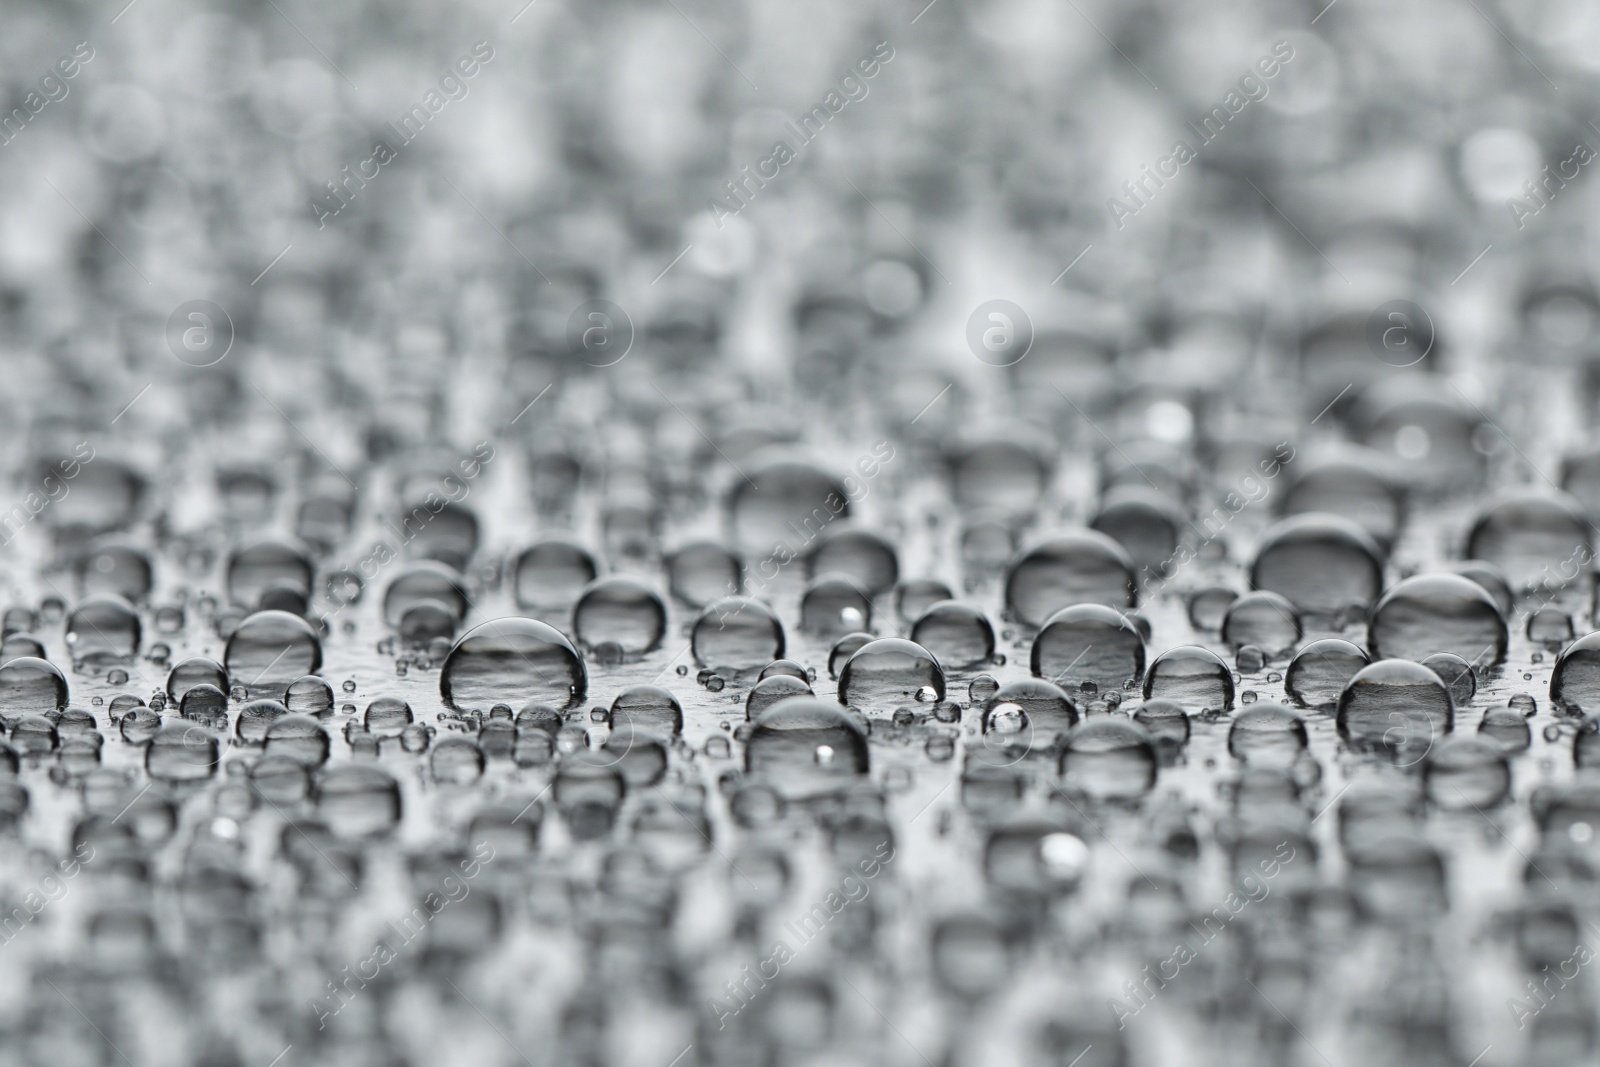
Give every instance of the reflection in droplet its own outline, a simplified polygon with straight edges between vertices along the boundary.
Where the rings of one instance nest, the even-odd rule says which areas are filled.
[[[1190,645],[1171,649],[1157,657],[1150,665],[1145,677],[1143,692],[1145,699],[1158,698],[1173,700],[1192,708],[1226,711],[1233,707],[1235,689],[1230,668],[1219,656],[1200,646]]]
[[[1122,610],[1136,605],[1136,591],[1132,560],[1121,546],[1102,533],[1085,530],[1057,535],[1026,552],[1010,567],[1005,586],[1006,605],[1019,621],[1031,626],[1040,626],[1055,612],[1078,603],[1096,603]]]
[[[447,656],[440,674],[440,694],[446,705],[457,710],[487,710],[497,704],[520,705],[531,700],[565,708],[585,698],[589,678],[583,661],[573,645],[554,627],[531,619],[510,617],[482,623],[462,636]]]
[[[943,700],[945,691],[944,673],[939,662],[928,650],[913,642],[897,638],[883,638],[866,643],[846,661],[839,673],[838,694],[840,703],[868,710],[883,712],[917,699],[918,689],[930,686],[934,691],[933,701]]]

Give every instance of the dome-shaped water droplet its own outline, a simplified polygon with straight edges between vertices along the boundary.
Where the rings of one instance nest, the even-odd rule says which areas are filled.
[[[1251,571],[1251,587],[1281,594],[1302,613],[1329,616],[1368,606],[1378,595],[1383,585],[1383,552],[1366,532],[1349,520],[1335,515],[1310,514],[1293,516],[1277,523],[1264,532]]]
[[[865,644],[846,661],[839,673],[838,692],[839,703],[871,711],[888,712],[895,706],[915,700],[919,689],[930,686],[934,691],[933,701],[942,700],[945,692],[944,673],[938,661],[928,650],[913,642],[897,638],[881,638]]]
[[[668,740],[681,736],[684,722],[684,715],[681,703],[671,691],[655,685],[636,685],[624,690],[615,697],[610,708],[611,724],[614,730],[630,727],[650,732]]]
[[[310,624],[304,619],[286,612],[269,610],[254,613],[243,620],[228,639],[224,654],[224,666],[235,683],[244,686],[250,696],[282,698],[293,682],[320,669],[322,658],[321,642]]]
[[[141,603],[149,593],[152,586],[152,569],[149,559],[137,549],[123,545],[105,545],[83,555],[76,565],[82,591],[85,598],[105,595],[120,597],[132,603]]]
[[[1174,700],[1191,709],[1226,711],[1233,707],[1235,689],[1230,668],[1219,656],[1200,646],[1188,645],[1171,649],[1157,657],[1146,672],[1143,689],[1145,699],[1159,698]]]
[[[384,620],[390,627],[398,627],[407,611],[414,606],[426,602],[444,605],[458,622],[465,616],[470,607],[460,574],[454,568],[435,560],[419,560],[407,564],[395,577],[386,590],[383,605]]]
[[[895,548],[881,536],[864,530],[835,527],[826,530],[805,558],[806,576],[810,578],[831,574],[839,574],[849,578],[870,596],[876,596],[892,588],[898,579],[899,569]]]
[[[1477,684],[1476,674],[1464,658],[1446,652],[1440,652],[1427,657],[1421,661],[1422,665],[1433,671],[1445,684],[1451,696],[1453,707],[1459,711],[1468,707],[1476,692]]]
[[[241,607],[251,610],[257,606],[263,593],[278,587],[291,589],[304,596],[309,596],[312,588],[313,565],[304,553],[282,542],[265,541],[241,549],[233,554],[227,567],[226,586],[230,600]]]
[[[817,789],[830,789],[870,770],[867,737],[858,723],[842,708],[819,698],[795,697],[768,708],[754,722],[745,747],[745,768],[750,775],[759,775],[793,796]],[[825,749],[827,758],[818,758]]]
[[[117,596],[103,595],[82,603],[68,617],[65,630],[65,641],[75,664],[97,666],[127,662],[138,654],[142,630],[137,612],[128,602]]]
[[[68,684],[62,672],[47,660],[31,657],[18,657],[0,666],[0,717],[9,725],[25,714],[39,714],[55,712],[66,707],[68,702]]]
[[[1050,616],[1034,640],[1031,656],[1031,672],[1065,687],[1074,688],[1082,682],[1091,682],[1102,692],[1120,691],[1128,682],[1142,678],[1145,665],[1144,641],[1133,622],[1115,609],[1095,604],[1081,604],[1065,608]]]
[[[1479,736],[1493,741],[1509,754],[1515,754],[1526,750],[1531,742],[1531,731],[1523,714],[1515,708],[1504,706],[1487,709],[1479,725]]]
[[[1286,706],[1274,703],[1258,703],[1241,711],[1234,719],[1228,735],[1228,748],[1231,755],[1254,765],[1287,768],[1306,750],[1308,742],[1304,717]]]
[[[1018,620],[1029,626],[1039,626],[1060,609],[1081,603],[1098,603],[1122,610],[1136,605],[1133,563],[1124,549],[1104,534],[1086,530],[1057,535],[1029,550],[1012,565],[1006,578],[1005,595],[1007,606]]]
[[[730,538],[735,549],[751,559],[765,558],[782,544],[792,554],[833,522],[850,516],[850,500],[844,483],[810,464],[780,459],[748,469],[748,478],[742,477],[734,482],[727,503]]]
[[[202,683],[188,687],[180,704],[180,714],[184,719],[218,732],[225,732],[228,725],[228,695],[215,687]]]
[[[1509,792],[1511,778],[1504,747],[1482,737],[1452,736],[1441,740],[1428,755],[1424,768],[1424,779],[1429,800],[1442,809],[1452,811],[1483,811],[1499,803]]]
[[[1061,758],[1060,771],[1068,791],[1107,801],[1130,801],[1142,797],[1156,782],[1158,762],[1154,744],[1149,734],[1139,724],[1119,716],[1097,716],[1082,722],[1068,733]]]
[[[402,731],[415,720],[410,704],[399,698],[386,696],[377,698],[369,704],[364,714],[363,722],[368,732],[380,736],[399,736]]]
[[[1511,620],[1515,598],[1506,575],[1495,565],[1479,560],[1465,560],[1444,562],[1443,568],[1446,572],[1460,575],[1473,581],[1485,589],[1493,600],[1504,618]]]
[[[933,653],[942,665],[956,669],[970,668],[988,663],[993,657],[995,649],[994,628],[980,608],[949,599],[931,606],[918,617],[910,630],[910,639]]]
[[[513,594],[519,607],[530,610],[565,608],[575,602],[585,586],[597,576],[597,569],[593,557],[582,547],[567,541],[547,540],[534,545],[517,557],[512,567]]]
[[[436,782],[452,785],[465,786],[473,784],[482,776],[485,766],[485,755],[479,744],[472,739],[461,737],[444,737],[432,750],[429,761],[430,772]]]
[[[235,731],[238,741],[247,744],[261,744],[265,742],[271,725],[288,714],[287,709],[277,701],[263,699],[249,702],[240,709]],[[226,727],[226,715],[224,714],[221,726]],[[191,689],[190,697],[200,688]]]
[[[1070,730],[1079,720],[1078,708],[1064,689],[1044,679],[1029,678],[1015,680],[1002,686],[983,703],[985,729],[989,728],[998,710],[1002,708],[1014,708],[1021,713],[1030,735],[1029,740],[1037,747],[1048,746],[1057,736]]]
[[[611,575],[591,582],[580,596],[573,609],[573,629],[580,642],[591,648],[609,642],[618,645],[627,657],[638,657],[658,647],[666,628],[667,614],[665,604],[651,588],[639,580],[623,575]]]
[[[1189,740],[1191,729],[1188,713],[1182,704],[1171,700],[1155,699],[1141,702],[1131,713],[1132,719],[1149,733],[1160,752],[1164,755],[1182,750]]]
[[[1235,650],[1247,645],[1258,647],[1270,655],[1289,651],[1300,639],[1302,631],[1299,614],[1288,600],[1279,594],[1268,591],[1256,591],[1239,597],[1230,604],[1221,625],[1222,640]]]
[[[1365,652],[1351,642],[1337,638],[1325,638],[1305,645],[1291,662],[1286,673],[1285,684],[1287,693],[1299,706],[1320,709],[1332,709],[1352,677],[1370,662]]]
[[[1591,526],[1580,504],[1567,494],[1531,487],[1521,487],[1500,493],[1494,502],[1484,507],[1473,524],[1467,539],[1467,556],[1499,566],[1515,591],[1533,588],[1563,588],[1587,577],[1594,552]]]
[[[314,675],[307,675],[290,684],[285,693],[285,705],[290,712],[325,717],[333,711],[334,697],[331,687],[322,679]]]
[[[1442,680],[1428,668],[1409,660],[1389,659],[1372,663],[1354,675],[1339,698],[1337,716],[1338,729],[1347,742],[1358,751],[1383,753],[1400,766],[1410,766],[1421,760],[1435,742],[1453,729],[1453,708],[1449,692]]]
[[[313,769],[321,766],[328,758],[330,745],[328,735],[315,718],[303,715],[286,715],[272,721],[265,731],[265,755],[286,757]]]
[[[215,773],[219,760],[217,738],[203,727],[185,723],[174,723],[160,728],[151,739],[145,751],[145,771],[151,778],[169,785],[181,785],[208,780]]]
[[[533,701],[566,708],[585,698],[588,681],[584,662],[572,644],[553,626],[527,618],[511,617],[484,622],[466,633],[451,650],[440,673],[440,694],[446,705],[457,710],[487,710],[498,704],[516,706]]]
[[[201,657],[194,657],[183,661],[173,667],[168,676],[166,687],[168,698],[179,704],[189,688],[198,684],[207,684],[227,693],[231,689],[227,673],[222,666],[213,660]]]
[[[1449,652],[1471,663],[1483,665],[1498,663],[1504,656],[1507,645],[1506,623],[1489,593],[1479,584],[1465,577],[1448,574],[1426,574],[1404,579],[1387,590],[1374,607],[1369,624],[1369,643],[1374,657],[1423,660],[1437,652]]]
[[[746,702],[746,720],[754,720],[763,711],[782,700],[797,696],[814,696],[813,691],[807,681],[785,674],[775,674],[761,680],[750,690]]]
[[[786,645],[783,626],[772,609],[762,602],[746,597],[726,597],[710,603],[696,619],[691,632],[692,651],[696,661],[700,666],[733,672],[757,670],[783,655]]]
[[[1144,485],[1122,485],[1107,491],[1098,513],[1090,524],[1091,528],[1110,537],[1125,549],[1139,573],[1157,573],[1175,555],[1180,533],[1188,524],[1181,509],[1166,495]]]
[[[1285,516],[1314,513],[1340,515],[1357,522],[1380,546],[1389,547],[1398,533],[1403,513],[1402,487],[1389,473],[1390,460],[1377,452],[1356,446],[1344,446],[1338,451],[1307,459],[1293,466],[1281,500],[1281,511]]]
[[[719,543],[699,541],[685,545],[670,556],[666,564],[669,589],[672,595],[693,607],[699,608],[725,595],[741,593],[743,586],[743,567],[740,560]]]
[[[336,835],[348,838],[364,838],[384,833],[398,826],[402,814],[401,794],[398,784],[386,771],[371,765],[347,763],[329,767],[318,776],[314,792],[317,814]]]
[[[1600,630],[1577,639],[1558,656],[1553,668],[1549,692],[1552,703],[1566,714],[1574,716],[1592,715],[1600,712]]]
[[[868,629],[871,625],[872,605],[868,596],[855,581],[844,575],[833,574],[821,576],[808,582],[801,599],[801,628],[803,632],[832,640],[847,633]]]

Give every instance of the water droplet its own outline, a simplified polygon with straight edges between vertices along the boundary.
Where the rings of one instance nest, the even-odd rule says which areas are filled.
[[[22,715],[50,713],[66,707],[68,702],[68,687],[66,679],[60,670],[46,660],[32,657],[18,657],[0,666],[0,716],[8,725],[16,722]]]
[[[481,777],[485,767],[485,755],[477,742],[469,738],[457,737],[446,737],[433,747],[429,763],[430,771],[435,781],[445,784],[462,786],[471,785]]]
[[[1531,742],[1530,730],[1524,715],[1514,707],[1507,706],[1487,709],[1479,725],[1479,735],[1498,744],[1507,752],[1513,754],[1526,750]]]
[[[65,640],[75,664],[97,666],[128,661],[138,654],[141,636],[141,626],[137,612],[128,602],[119,597],[106,595],[87,601],[74,610],[68,618],[65,633]]]
[[[304,597],[309,595],[312,587],[313,565],[305,555],[292,547],[275,541],[264,541],[239,550],[230,559],[227,570],[226,583],[229,599],[238,606],[248,608],[256,606],[267,591],[277,588],[291,589]]]
[[[1240,596],[1230,604],[1221,626],[1222,640],[1236,651],[1246,645],[1256,646],[1270,655],[1289,651],[1300,640],[1302,629],[1299,614],[1287,599],[1276,593],[1265,591],[1257,591]]]
[[[785,675],[796,678],[809,683],[812,677],[804,667],[792,660],[774,660],[759,673],[759,680],[764,680],[775,675]]]
[[[407,564],[396,576],[386,590],[383,603],[384,620],[390,627],[399,627],[408,610],[423,604],[442,606],[456,623],[464,617],[470,606],[459,572],[445,564],[434,560],[421,560]]]
[[[754,671],[782,657],[786,646],[784,629],[773,610],[762,602],[746,597],[726,597],[710,603],[696,619],[691,631],[691,645],[696,662],[700,665],[734,673]]]
[[[107,545],[85,554],[78,560],[77,569],[80,584],[84,597],[104,595],[116,596],[133,603],[140,603],[148,594],[152,585],[152,570],[148,558],[138,550],[124,545]]]
[[[988,700],[999,691],[1000,685],[998,681],[985,673],[974,678],[969,685],[968,690],[969,699],[974,703],[980,704]]]
[[[180,704],[180,713],[184,719],[218,732],[225,732],[228,725],[228,695],[213,686],[202,683],[188,687]]]
[[[1273,703],[1263,704],[1258,703],[1241,712],[1235,718],[1228,735],[1228,748],[1231,755],[1253,764],[1284,768],[1290,766],[1308,748],[1307,732],[1303,717],[1285,705]]]
[[[638,657],[658,647],[666,628],[667,617],[666,606],[658,595],[646,585],[636,579],[620,575],[613,575],[591,582],[580,596],[573,609],[573,628],[580,642],[592,648],[604,643],[615,643],[627,657]]]
[[[681,703],[669,690],[655,685],[635,685],[618,694],[610,707],[609,720],[614,730],[629,727],[646,731],[669,740],[682,734],[684,715]]]
[[[1060,609],[1081,603],[1097,603],[1120,609],[1136,606],[1133,563],[1123,548],[1104,534],[1086,530],[1055,536],[1025,553],[1011,568],[1006,578],[1005,595],[1008,608],[1021,622],[1038,627]]]
[[[440,693],[446,705],[454,710],[486,710],[497,703],[520,704],[531,700],[564,708],[580,703],[587,693],[587,671],[576,649],[559,631],[545,623],[517,616],[484,622],[466,633],[450,652],[441,670]]]
[[[869,773],[867,736],[857,722],[841,707],[818,698],[796,697],[770,707],[756,719],[745,747],[746,772],[762,776],[792,795],[839,784],[840,779]],[[816,751],[825,746],[834,754],[828,764],[818,763]]]
[[[1424,768],[1424,776],[1428,798],[1442,809],[1452,811],[1483,811],[1499,803],[1509,792],[1511,778],[1504,747],[1490,740],[1464,736],[1451,736],[1440,741],[1428,755]]]
[[[787,674],[776,674],[761,679],[749,692],[746,702],[746,720],[754,720],[760,713],[781,700],[796,696],[814,696],[811,686],[804,680]]]
[[[325,717],[332,713],[334,705],[334,698],[332,690],[324,680],[314,675],[308,675],[295,681],[286,688],[285,705],[290,712]]]
[[[173,723],[156,730],[145,751],[145,770],[151,778],[170,785],[183,785],[207,780],[214,775],[219,760],[217,738],[203,727],[191,724]]]
[[[240,709],[235,730],[238,741],[248,744],[262,744],[266,741],[269,728],[275,722],[289,713],[283,704],[273,700],[263,699],[249,702]],[[202,687],[195,687],[185,699],[185,706],[196,691],[200,691]],[[220,729],[226,729],[225,710]]]
[[[986,728],[996,708],[1006,705],[1017,707],[1025,714],[1027,724],[1033,729],[1033,738],[1040,744],[1049,744],[1060,734],[1067,732],[1079,721],[1078,708],[1064,689],[1043,679],[1030,678],[1012,681],[1001,687],[983,704]]]
[[[1145,665],[1145,643],[1132,621],[1115,609],[1095,604],[1079,604],[1058,611],[1047,620],[1034,641],[1031,654],[1031,668],[1034,675],[1068,687],[1087,681],[1104,690],[1119,690],[1130,681],[1142,678]]]
[[[1226,711],[1233,707],[1235,692],[1232,674],[1226,663],[1214,653],[1200,646],[1190,645],[1176,647],[1163,653],[1152,662],[1145,677],[1143,691],[1144,699],[1159,698],[1174,700],[1193,708]]]
[[[1476,692],[1477,678],[1471,666],[1463,658],[1442,651],[1421,660],[1422,665],[1435,672],[1446,685],[1450,693],[1453,706],[1458,710],[1467,708]]]
[[[246,617],[228,640],[223,661],[230,676],[252,696],[283,698],[289,685],[303,676],[314,673],[320,668],[322,660],[321,644],[315,632],[306,620],[290,613],[270,610],[258,612]]]
[[[877,534],[862,530],[831,527],[825,530],[805,559],[807,578],[836,574],[849,578],[869,596],[876,596],[894,587],[899,575],[898,559],[893,545]]]
[[[692,607],[699,608],[729,593],[737,594],[743,590],[743,567],[739,559],[721,545],[707,541],[698,541],[686,545],[670,555],[666,564],[670,593]]]
[[[910,622],[936,603],[954,599],[954,594],[947,584],[933,579],[914,579],[901,583],[896,592],[896,611],[903,620]]]
[[[1191,624],[1198,629],[1208,631],[1220,631],[1228,609],[1238,597],[1238,593],[1232,589],[1224,587],[1209,587],[1193,593],[1188,602],[1188,613]]]
[[[1099,800],[1112,801],[1135,801],[1150,790],[1156,782],[1158,761],[1152,737],[1140,726],[1124,717],[1096,716],[1085,720],[1068,733],[1061,758],[1060,769],[1067,790]]]
[[[363,724],[368,732],[382,737],[397,736],[414,721],[413,712],[409,704],[399,698],[386,696],[378,698],[369,703],[363,718]]]
[[[801,628],[803,632],[830,639],[849,633],[867,629],[871,624],[872,605],[865,592],[851,579],[843,575],[824,575],[809,582],[801,597]]]
[[[1566,587],[1588,571],[1576,561],[1594,559],[1589,521],[1578,501],[1567,494],[1530,487],[1508,489],[1481,510],[1468,535],[1467,556],[1498,566],[1514,589]]]
[[[1369,627],[1369,644],[1376,658],[1406,658],[1420,661],[1437,652],[1449,652],[1471,663],[1488,665],[1502,661],[1507,645],[1506,622],[1486,589],[1466,577],[1447,574],[1425,574],[1402,580],[1388,590],[1374,607]]]
[[[596,578],[597,570],[593,557],[580,546],[567,541],[547,540],[534,545],[521,554],[513,564],[513,593],[519,607],[527,610],[565,608],[575,602],[585,586]]]
[[[1349,520],[1335,515],[1312,514],[1287,517],[1265,531],[1251,569],[1251,586],[1281,594],[1303,614],[1329,616],[1368,606],[1379,594],[1383,579],[1383,551],[1364,530]]]
[[[945,692],[944,673],[938,661],[928,650],[913,642],[897,638],[884,638],[868,642],[850,656],[839,672],[838,692],[840,703],[880,712],[889,711],[893,707],[915,697],[917,690],[925,686],[934,690],[933,700],[942,700]]]
[[[750,475],[735,482],[726,505],[733,546],[748,558],[766,557],[781,545],[788,546],[797,538],[804,544],[834,521],[850,517],[850,495],[842,482],[809,464],[781,459],[748,469]]]
[[[1429,669],[1410,660],[1390,659],[1377,661],[1359,671],[1347,685],[1338,702],[1337,723],[1342,737],[1358,751],[1384,753],[1400,766],[1410,766],[1421,760],[1436,740],[1452,730],[1453,710],[1450,695],[1443,681]]]
[[[1172,700],[1154,699],[1143,702],[1131,711],[1131,718],[1150,734],[1164,760],[1182,750],[1189,740],[1191,729],[1188,714],[1182,704]]]
[[[329,754],[329,737],[315,718],[303,715],[286,715],[275,719],[268,725],[265,735],[265,756],[285,756],[313,770],[325,763]]]
[[[996,646],[993,626],[981,610],[973,606],[950,600],[932,605],[917,618],[910,631],[910,639],[928,650],[945,666],[956,669],[975,667],[990,662]]]
[[[316,813],[336,835],[348,838],[360,838],[383,834],[399,825],[402,811],[400,790],[394,778],[376,766],[350,763],[330,767],[318,776],[315,791]],[[260,764],[266,764],[271,757],[264,757]]]
[[[1553,704],[1565,714],[1579,716],[1600,712],[1600,630],[1575,640],[1558,656],[1553,667],[1550,685],[1550,698]]]
[[[1337,638],[1325,638],[1306,645],[1291,662],[1285,680],[1286,691],[1295,702],[1304,708],[1332,709],[1352,677],[1370,662],[1365,652],[1353,643]]]

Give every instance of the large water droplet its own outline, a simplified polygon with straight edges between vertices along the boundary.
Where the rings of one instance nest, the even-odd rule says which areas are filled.
[[[0,666],[0,717],[9,725],[25,714],[42,714],[54,712],[66,707],[68,702],[68,684],[62,672],[47,660],[31,657],[18,657]]]
[[[839,673],[838,697],[841,704],[882,712],[915,700],[920,689],[930,686],[934,691],[933,701],[943,700],[945,691],[944,673],[938,661],[928,650],[913,642],[897,638],[883,638],[866,643],[846,661]]]
[[[612,729],[633,728],[648,731],[667,740],[681,736],[684,720],[683,708],[677,698],[667,689],[653,685],[636,685],[624,690],[613,700],[610,710]]]
[[[1145,664],[1144,642],[1136,626],[1121,612],[1103,605],[1081,604],[1065,608],[1050,616],[1035,639],[1031,655],[1031,669],[1034,674],[1071,689],[1084,682],[1091,682],[1102,692],[1120,691],[1127,683],[1142,678]]]
[[[1306,645],[1291,662],[1285,677],[1286,692],[1303,708],[1332,709],[1352,677],[1370,662],[1366,653],[1353,643],[1339,638],[1325,638]]]
[[[746,720],[754,720],[763,711],[782,700],[797,696],[814,696],[813,691],[806,680],[786,674],[774,674],[761,680],[751,688],[746,701]]]
[[[1252,587],[1281,594],[1301,612],[1322,615],[1337,615],[1354,608],[1364,608],[1379,595],[1383,582],[1383,552],[1366,532],[1349,520],[1335,515],[1310,514],[1291,517],[1276,523],[1264,533],[1250,572]]]
[[[818,698],[796,697],[771,706],[754,721],[745,749],[746,772],[763,777],[791,795],[800,795],[818,789],[830,789],[870,770],[867,737],[858,723],[841,707]]]
[[[402,814],[401,793],[397,782],[385,770],[370,765],[347,763],[329,767],[318,776],[314,794],[318,815],[334,833],[347,838],[368,837],[384,833],[398,826]]]
[[[138,614],[128,602],[119,597],[106,595],[86,601],[68,616],[65,632],[65,640],[75,665],[104,666],[126,662],[138,654],[142,630]]]
[[[1405,579],[1390,588],[1378,601],[1369,623],[1369,643],[1374,657],[1423,660],[1437,652],[1449,652],[1477,666],[1498,663],[1504,656],[1507,644],[1506,623],[1494,601],[1481,585],[1465,577],[1447,574],[1424,574]]]
[[[828,574],[841,574],[851,579],[870,596],[876,596],[892,588],[898,579],[899,569],[897,556],[894,546],[877,534],[862,530],[833,527],[826,531],[805,558],[806,573],[809,579]]]
[[[741,592],[743,588],[743,568],[739,560],[722,545],[707,541],[699,541],[685,545],[670,556],[666,564],[670,593],[694,608],[699,608],[722,596]]]
[[[1119,716],[1098,716],[1087,720],[1072,729],[1066,738],[1060,769],[1067,790],[1100,800],[1117,801],[1136,800],[1150,790],[1156,782],[1158,762],[1152,738],[1140,725]]]
[[[289,758],[309,768],[319,768],[328,758],[330,745],[328,735],[315,718],[303,715],[286,715],[271,722],[265,732],[265,756],[276,756]]]
[[[457,622],[465,616],[470,606],[459,572],[443,563],[433,560],[422,560],[407,564],[396,576],[385,592],[383,608],[385,622],[392,627],[398,627],[408,610],[421,603],[443,604]]]
[[[1383,753],[1400,766],[1410,766],[1421,760],[1435,742],[1453,729],[1453,705],[1446,685],[1428,668],[1409,660],[1389,659],[1377,661],[1362,669],[1348,683],[1338,702],[1337,723],[1341,735],[1358,751]]]
[[[1269,591],[1256,591],[1237,598],[1229,606],[1221,625],[1221,637],[1234,650],[1246,645],[1255,646],[1270,654],[1282,653],[1292,648],[1300,639],[1302,630],[1299,614],[1285,597]]]
[[[224,664],[229,674],[236,683],[244,686],[250,695],[282,699],[289,685],[302,677],[320,670],[322,659],[321,642],[306,619],[286,612],[269,610],[257,612],[244,619],[229,638],[224,653]]]
[[[801,628],[803,632],[832,640],[849,632],[869,629],[871,624],[872,606],[869,597],[853,579],[843,575],[833,574],[819,577],[808,582],[801,599]]]
[[[529,610],[543,610],[565,608],[575,602],[585,586],[596,578],[597,570],[593,557],[580,546],[567,541],[547,540],[534,545],[521,554],[513,564],[513,593],[519,607]]]
[[[181,785],[208,780],[215,772],[219,760],[217,738],[203,727],[184,723],[173,723],[158,730],[145,750],[145,769],[150,778],[172,785]]]
[[[1060,609],[1081,603],[1099,603],[1122,610],[1136,605],[1136,593],[1132,561],[1123,548],[1104,534],[1087,530],[1057,535],[1028,551],[1011,566],[1004,591],[1008,607],[1023,624],[1039,626]]]
[[[1423,770],[1428,798],[1444,810],[1481,812],[1499,803],[1509,792],[1511,781],[1510,769],[1502,746],[1490,740],[1464,736],[1451,736],[1440,741],[1429,754]]]
[[[786,645],[783,626],[772,609],[762,602],[746,597],[724,597],[706,606],[694,623],[691,634],[692,651],[696,662],[703,667],[734,672],[757,670],[783,655]]]
[[[227,568],[226,585],[229,598],[236,604],[246,609],[255,609],[264,593],[277,588],[290,589],[307,598],[312,588],[313,564],[302,552],[281,542],[265,541],[241,549],[231,557]]]
[[[452,647],[440,673],[440,694],[446,705],[457,710],[487,710],[498,704],[517,706],[532,701],[566,708],[584,699],[587,691],[587,670],[578,652],[559,631],[545,623],[526,618],[512,617],[485,622],[469,631]]]
[[[788,547],[791,556],[834,521],[850,516],[849,496],[843,483],[812,465],[781,459],[748,470],[750,477],[736,480],[728,497],[727,510],[732,544],[747,558],[765,558],[781,545]]]
[[[607,642],[618,645],[628,657],[640,656],[658,647],[666,628],[666,606],[658,595],[643,582],[625,575],[611,575],[594,581],[582,593],[573,609],[573,628],[580,642],[591,649]]]
[[[1592,530],[1580,503],[1567,494],[1527,486],[1505,491],[1481,511],[1468,536],[1466,555],[1499,566],[1515,590],[1564,587],[1588,576],[1588,564],[1594,559]]]
[[[981,666],[991,661],[995,650],[994,628],[980,608],[949,599],[931,606],[916,619],[910,631],[910,639],[932,652],[943,666],[958,669]]]
[[[1287,768],[1306,750],[1308,742],[1305,722],[1302,716],[1284,705],[1258,703],[1243,710],[1235,717],[1229,732],[1228,747],[1230,754],[1253,765]]]
[[[1549,692],[1551,701],[1566,714],[1577,716],[1600,714],[1600,630],[1577,639],[1558,656],[1552,672]]]
[[[1174,648],[1163,653],[1152,662],[1145,676],[1143,691],[1145,699],[1159,698],[1174,700],[1188,707],[1202,710],[1227,711],[1233,707],[1235,689],[1230,668],[1218,655],[1200,646],[1188,645]]]
[[[84,597],[107,595],[120,597],[132,603],[141,603],[148,594],[152,585],[152,569],[149,559],[137,549],[122,545],[107,545],[82,555],[76,568]]]

